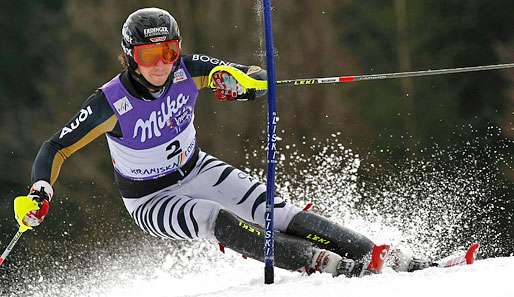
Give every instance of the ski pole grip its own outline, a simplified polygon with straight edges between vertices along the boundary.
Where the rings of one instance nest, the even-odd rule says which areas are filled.
[[[220,65],[213,68],[210,72],[208,78],[209,86],[211,89],[215,87],[212,77],[214,73],[221,71],[225,71],[234,77],[237,81],[244,89],[267,90],[267,81],[259,80],[253,78],[249,76],[237,68],[225,65]]]

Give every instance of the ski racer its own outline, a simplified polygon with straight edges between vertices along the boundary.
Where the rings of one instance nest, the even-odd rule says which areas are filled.
[[[48,211],[54,192],[53,188],[64,160],[100,136],[105,135],[113,164],[115,181],[127,210],[138,226],[145,232],[158,237],[174,240],[193,239],[213,240],[248,257],[263,261],[264,223],[266,186],[251,176],[202,150],[197,142],[194,120],[194,111],[199,90],[209,87],[208,75],[215,66],[223,64],[237,68],[252,78],[266,80],[266,72],[258,67],[229,63],[205,55],[181,53],[181,37],[178,24],[169,12],[156,8],[144,8],[130,14],[122,27],[121,58],[123,71],[92,93],[85,101],[75,116],[61,129],[42,145],[33,163],[31,188],[28,195],[15,198],[15,219],[25,231],[41,224]],[[380,272],[389,246],[375,244],[365,236],[275,197],[274,226],[276,230],[275,241],[275,265],[285,269],[310,273],[317,271],[334,275],[358,276]],[[254,90],[244,91],[238,81],[225,70],[212,74],[215,97],[220,101],[251,101],[264,94]],[[419,268],[410,259],[397,269],[412,270]]]

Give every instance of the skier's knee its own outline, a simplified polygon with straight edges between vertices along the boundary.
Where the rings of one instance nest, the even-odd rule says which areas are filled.
[[[274,229],[283,232],[287,229],[287,227],[293,218],[297,213],[301,212],[301,208],[289,203],[284,202],[280,196],[275,197],[274,212]],[[259,225],[260,226],[264,226],[265,222],[264,221],[266,207],[264,201],[256,201],[262,203],[252,211],[252,215],[248,220]],[[242,218],[246,219],[245,217]]]
[[[215,203],[209,201],[210,206],[205,216],[205,226],[203,234],[204,234],[203,238],[208,239],[214,240],[215,238],[215,226],[220,212],[222,208],[219,204]]]

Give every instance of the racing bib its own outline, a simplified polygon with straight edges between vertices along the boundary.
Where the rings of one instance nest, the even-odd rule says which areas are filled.
[[[101,88],[118,119],[119,124],[122,131],[123,137],[107,136],[108,143],[114,168],[122,176],[135,180],[144,180],[158,178],[177,170],[194,155],[196,144],[196,132],[193,124],[194,116],[194,109],[198,92],[195,84],[182,62],[174,74],[180,72],[182,79],[172,83],[162,95],[154,100],[148,101],[133,97],[122,84],[118,75]]]

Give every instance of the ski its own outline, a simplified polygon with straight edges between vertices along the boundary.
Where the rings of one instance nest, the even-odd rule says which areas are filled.
[[[436,262],[438,268],[439,267],[446,268],[455,266],[464,265],[469,265],[474,263],[480,244],[478,243],[472,243],[466,251],[455,255],[449,256],[440,260]]]
[[[401,249],[393,249],[388,256],[388,260],[389,266],[398,272],[412,272],[432,267],[446,268],[461,265],[469,265],[474,263],[480,244],[478,243],[472,243],[466,250],[456,253],[436,261],[432,261],[416,258],[409,254],[405,254]]]

